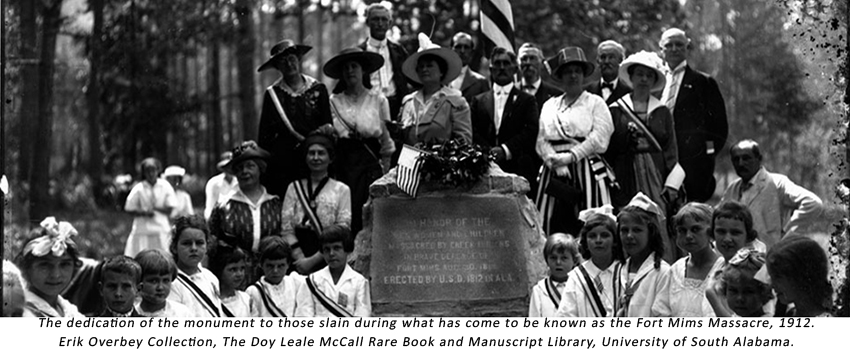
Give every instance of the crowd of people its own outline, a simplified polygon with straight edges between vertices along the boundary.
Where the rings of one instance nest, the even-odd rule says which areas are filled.
[[[337,80],[333,90],[302,72],[301,60],[312,48],[287,39],[276,44],[258,71],[276,70],[281,77],[265,90],[257,142],[248,140],[222,156],[219,174],[208,180],[203,217],[194,213],[188,195],[179,188],[184,169],[147,158],[139,165],[143,180],[133,187],[124,209],[135,217],[123,256],[93,262],[78,256],[70,225],[47,219],[16,260],[22,279],[19,289],[26,300],[11,312],[37,316],[262,316],[368,316],[371,312],[369,281],[347,265],[346,257],[363,225],[363,207],[369,198],[369,185],[394,167],[402,147],[458,140],[483,146],[496,166],[527,179],[547,240],[544,253],[550,274],[531,290],[529,316],[700,316],[829,315],[826,257],[818,244],[802,236],[805,225],[822,214],[821,199],[782,175],[765,171],[758,142],[741,140],[728,152],[739,178],[726,189],[716,209],[706,204],[715,193],[714,162],[726,144],[728,125],[724,102],[716,80],[687,64],[691,42],[684,31],[671,27],[659,39],[660,54],[643,50],[627,56],[624,46],[611,39],[598,44],[595,65],[579,47],[566,46],[548,59],[534,43],[521,44],[517,52],[497,46],[489,56],[489,81],[469,66],[475,39],[462,31],[451,38],[451,49],[438,46],[420,33],[418,51],[412,54],[386,37],[393,13],[378,3],[365,10],[370,36],[357,47],[344,50],[323,65],[324,74]],[[542,70],[547,68],[555,84],[542,80]],[[600,79],[589,79],[599,69]]]

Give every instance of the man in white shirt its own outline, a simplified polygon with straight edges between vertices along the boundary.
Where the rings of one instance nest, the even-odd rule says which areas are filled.
[[[805,233],[808,226],[821,216],[823,209],[821,200],[817,195],[798,185],[783,175],[769,172],[762,166],[762,157],[758,144],[752,140],[743,140],[734,145],[730,151],[733,166],[740,179],[734,181],[727,188],[720,202],[737,201],[750,208],[753,218],[753,228],[757,231],[758,237],[769,249],[787,233]]]
[[[470,104],[473,135],[473,142],[482,146],[489,151],[504,172],[515,173],[526,178],[531,186],[528,196],[536,193],[536,176],[541,162],[535,150],[539,112],[534,97],[520,90],[513,82],[513,78],[517,71],[516,56],[504,48],[496,47],[490,58],[490,68],[491,78],[494,84],[492,90],[476,96]]]
[[[407,81],[402,72],[402,64],[408,56],[408,52],[400,45],[387,39],[387,32],[392,28],[394,23],[391,11],[380,3],[373,3],[368,6],[365,12],[367,25],[370,31],[370,37],[360,44],[359,48],[365,51],[374,52],[381,54],[385,62],[383,67],[371,75],[371,81],[374,91],[383,94],[388,100],[390,107],[390,118],[394,121],[399,120],[399,112],[402,98],[410,92]]]
[[[490,90],[487,79],[480,74],[472,70],[469,65],[473,57],[475,47],[471,35],[463,32],[459,32],[453,36],[451,44],[452,49],[461,58],[462,66],[460,75],[450,83],[450,87],[461,92],[464,98],[470,103],[472,99],[479,94]]]
[[[542,80],[540,72],[544,67],[543,63],[544,57],[541,49],[532,43],[525,43],[518,49],[518,59],[520,67],[520,78],[517,82],[521,90],[535,97],[539,112],[545,102],[550,98],[559,95],[563,93],[560,89],[553,85]]]
[[[599,67],[601,78],[587,85],[584,89],[589,92],[603,97],[608,105],[613,103],[631,91],[631,87],[627,86],[624,82],[619,81],[619,67],[625,56],[625,50],[623,46],[617,42],[612,40],[607,40],[599,44],[597,48],[597,66]]]

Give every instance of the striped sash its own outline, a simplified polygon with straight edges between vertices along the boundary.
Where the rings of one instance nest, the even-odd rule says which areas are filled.
[[[313,280],[313,275],[310,275],[306,280],[307,285],[310,291],[315,298],[332,314],[338,317],[354,317],[351,313],[336,302],[330,298],[319,289],[315,284]]]
[[[299,180],[294,182],[295,186],[295,190],[299,201],[304,209],[305,214],[305,220],[302,220],[302,224],[305,221],[309,221],[310,224],[318,235],[319,234],[324,231],[321,223],[315,210],[311,204],[311,199],[307,189],[304,188],[302,182]],[[320,188],[316,191],[318,192],[322,189]]]
[[[546,285],[546,289],[550,299],[555,306],[556,311],[560,305],[561,299],[561,295],[558,291],[555,284],[551,279],[547,277],[545,285]]]
[[[288,317],[274,302],[268,294],[261,282],[257,281],[252,285],[257,289],[260,294],[261,298],[266,309],[273,317]]]
[[[220,313],[218,308],[206,294],[193,282],[191,280],[188,275],[187,275],[181,271],[178,271],[178,279],[182,284],[188,288],[192,294],[204,307],[210,314],[213,317],[221,317]]]

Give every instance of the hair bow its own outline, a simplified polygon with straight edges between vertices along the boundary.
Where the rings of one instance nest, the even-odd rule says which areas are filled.
[[[641,192],[638,192],[631,200],[626,207],[636,207],[648,212],[655,214],[663,221],[665,217],[663,212],[658,205],[647,196]]]
[[[55,256],[60,257],[64,254],[71,237],[78,234],[75,228],[69,223],[65,221],[57,222],[55,217],[47,217],[39,225],[46,230],[47,234],[33,240],[27,244],[23,251],[24,255],[31,253],[35,256],[41,257],[50,252]]]
[[[578,218],[581,221],[586,223],[590,219],[594,216],[599,215],[607,216],[611,219],[616,222],[616,217],[613,213],[613,206],[609,204],[606,204],[602,206],[597,208],[591,208],[583,210],[579,213]]]
[[[765,284],[770,284],[770,278],[766,266],[766,258],[764,253],[750,247],[739,249],[739,251],[729,260],[729,265],[741,267],[750,266],[751,269],[758,269],[754,277],[754,279]]]

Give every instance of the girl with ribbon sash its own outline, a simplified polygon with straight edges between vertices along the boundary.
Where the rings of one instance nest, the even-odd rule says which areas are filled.
[[[638,193],[618,215],[618,231],[625,251],[628,257],[620,275],[623,291],[619,304],[618,317],[639,317],[658,316],[657,308],[669,309],[669,305],[655,306],[656,302],[660,303],[666,300],[656,297],[669,289],[669,264],[661,259],[664,249],[660,226],[664,219],[663,214],[657,204],[642,193]]]
[[[577,241],[570,236],[562,233],[555,233],[548,237],[543,249],[544,257],[549,269],[549,276],[540,280],[532,289],[528,317],[550,317],[555,316],[561,301],[572,270],[581,262],[581,258]]]
[[[613,317],[618,309],[622,290],[621,276],[620,272],[624,261],[622,246],[617,230],[616,217],[613,216],[613,208],[609,205],[601,207],[584,210],[580,213],[579,219],[585,223],[580,232],[580,249],[582,256],[587,260],[571,271],[556,316],[577,317]]]
[[[40,225],[37,236],[27,241],[16,260],[16,264],[20,267],[22,275],[26,283],[24,292],[25,304],[22,316],[29,317],[66,317],[83,318],[76,306],[63,298],[60,294],[68,286],[76,270],[81,264],[77,247],[71,238],[78,233],[68,222],[57,222],[54,217],[47,217]]]
[[[168,300],[183,304],[192,311],[195,317],[226,317],[226,313],[222,312],[221,295],[219,291],[219,280],[212,272],[201,266],[201,262],[207,254],[210,235],[206,222],[200,214],[186,217],[181,217],[176,220],[172,234],[170,250],[178,269],[176,279],[173,283]]]
[[[610,113],[601,97],[586,92],[583,87],[584,79],[592,74],[595,65],[587,61],[583,51],[577,47],[566,47],[548,61],[553,77],[560,82],[565,93],[544,103],[541,111],[536,149],[545,165],[541,168],[536,204],[541,214],[544,233],[565,232],[575,235],[582,226],[577,218],[580,210],[610,204],[609,188],[614,185],[614,177],[600,155],[606,151],[613,128]]]
[[[319,237],[325,228],[331,225],[340,225],[349,228],[351,223],[351,196],[349,187],[343,183],[329,178],[328,169],[335,156],[335,136],[333,127],[326,125],[312,133],[304,140],[305,159],[311,175],[304,179],[292,182],[287,189],[283,205],[283,235],[293,252],[293,268],[300,274],[307,275],[325,266],[320,250]]]

